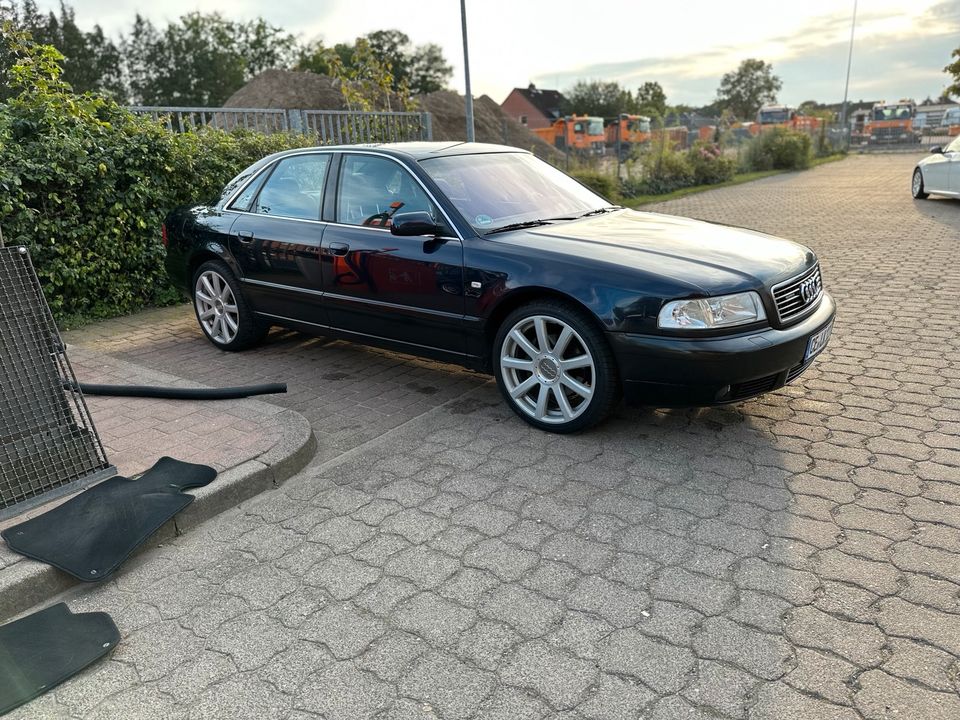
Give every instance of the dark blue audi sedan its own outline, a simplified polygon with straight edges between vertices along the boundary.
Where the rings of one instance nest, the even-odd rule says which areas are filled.
[[[752,231],[617,207],[530,153],[509,147],[466,143],[407,143],[298,149],[267,156],[235,177],[214,204],[178,209],[165,218],[168,272],[191,294],[201,330],[218,349],[241,350],[258,343],[274,324],[457,363],[493,374],[508,405],[529,424],[554,432],[573,432],[598,423],[624,395],[629,402],[658,406],[710,405],[735,402],[773,390],[799,377],[828,344],[836,306],[824,289],[817,257],[808,247]]]

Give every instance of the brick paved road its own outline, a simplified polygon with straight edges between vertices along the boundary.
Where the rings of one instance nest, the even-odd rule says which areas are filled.
[[[200,381],[289,379],[294,393],[282,401],[308,414],[322,442],[319,461],[283,486],[140,558],[110,584],[67,596],[74,610],[110,610],[125,636],[112,658],[32,704],[21,716],[291,718],[477,718],[834,720],[960,718],[960,367],[955,318],[959,286],[960,202],[912,202],[908,193],[911,156],[870,156],[666,203],[662,210],[757,228],[805,241],[817,250],[841,310],[830,348],[797,385],[737,407],[701,411],[620,410],[612,422],[583,437],[555,437],[529,430],[504,409],[491,383],[461,370],[343,344],[278,334],[265,349],[239,356],[221,355],[204,343],[183,310],[166,311],[99,326],[69,339]]]

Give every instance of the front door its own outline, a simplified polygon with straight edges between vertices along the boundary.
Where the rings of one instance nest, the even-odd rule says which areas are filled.
[[[358,153],[343,155],[334,210],[336,222],[329,225],[323,237],[322,256],[324,300],[330,325],[344,332],[411,345],[411,349],[430,348],[460,354],[464,352],[463,314],[462,245],[451,229],[442,238],[393,236],[389,228],[392,214],[425,210],[439,220],[442,216],[414,176],[398,162],[385,156]]]
[[[320,262],[320,247],[326,225],[319,220],[325,178],[333,157],[328,153],[313,153],[288,157],[278,162],[260,188],[248,198],[242,193],[230,208],[242,211],[231,229],[231,251],[240,266],[245,290],[257,311],[270,316],[291,318],[325,325],[320,308],[320,297],[323,289]]]

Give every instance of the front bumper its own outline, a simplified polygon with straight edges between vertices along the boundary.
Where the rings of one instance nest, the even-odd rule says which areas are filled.
[[[625,396],[628,403],[664,407],[709,406],[741,401],[776,389],[795,379],[808,368],[815,358],[805,363],[804,358],[809,337],[831,323],[837,308],[831,296],[825,292],[817,310],[799,323],[783,330],[771,329],[734,336],[707,338],[681,338],[610,332],[607,336],[618,362]]]

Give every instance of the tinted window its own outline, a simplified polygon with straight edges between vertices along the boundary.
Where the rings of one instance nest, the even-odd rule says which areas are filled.
[[[243,190],[230,205],[230,209],[246,212],[249,211],[253,200],[269,173],[265,172],[259,175],[255,180],[248,185]]]
[[[429,212],[438,223],[439,216],[434,205],[410,173],[397,163],[384,157],[369,155],[350,155],[345,158],[341,172],[337,214],[339,223],[355,225],[388,226],[393,214],[417,211]]]
[[[279,163],[265,183],[258,196],[252,211],[256,213],[301,219],[317,220],[319,216],[324,179],[330,156],[326,154],[310,154],[286,158]]]

